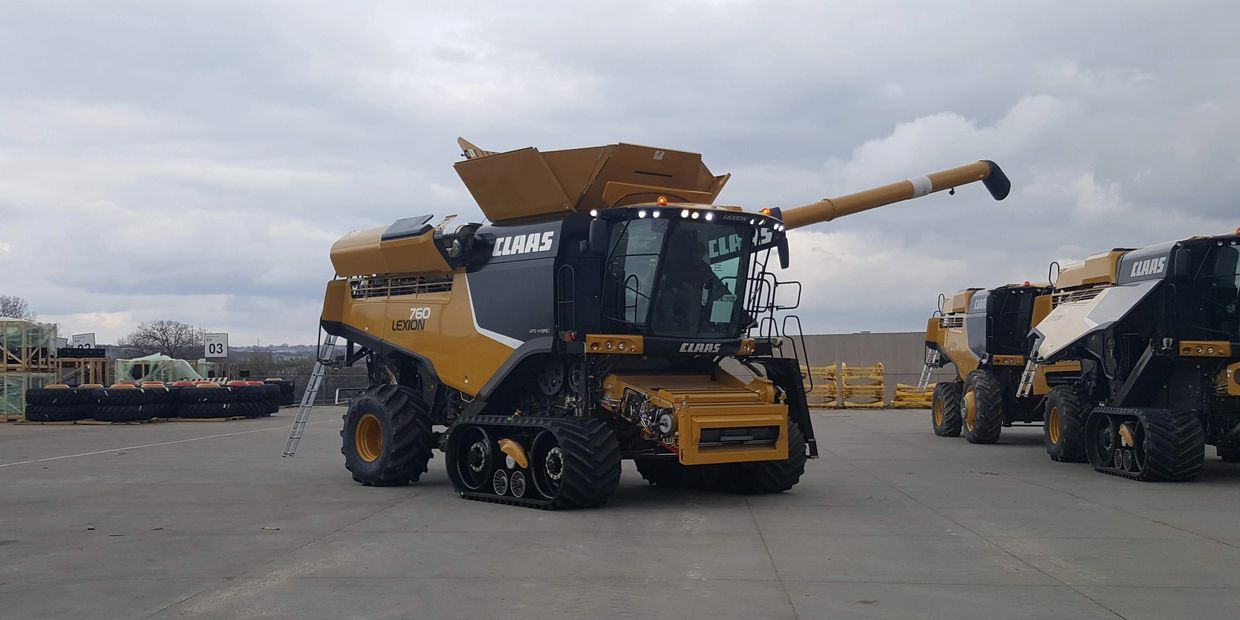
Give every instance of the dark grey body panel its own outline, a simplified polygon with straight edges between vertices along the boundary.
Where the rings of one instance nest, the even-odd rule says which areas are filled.
[[[965,319],[968,345],[973,354],[980,360],[985,360],[987,356],[987,344],[988,308],[991,296],[988,290],[978,290],[973,296]]]

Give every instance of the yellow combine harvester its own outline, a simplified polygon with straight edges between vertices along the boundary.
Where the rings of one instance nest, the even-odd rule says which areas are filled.
[[[346,361],[368,363],[371,387],[351,404],[342,433],[346,465],[356,481],[368,485],[398,485],[419,479],[436,448],[444,450],[451,482],[463,497],[544,508],[602,505],[618,486],[621,458],[634,458],[642,475],[653,483],[749,493],[779,492],[793,487],[817,451],[796,356],[781,356],[780,285],[768,265],[773,250],[782,267],[789,261],[786,231],[981,180],[997,200],[1007,196],[1009,183],[997,166],[985,161],[791,209],[754,212],[713,204],[729,175],[713,175],[694,153],[625,144],[547,152],[531,148],[496,154],[460,140],[466,158],[454,167],[491,224],[433,225],[430,215],[399,220],[388,227],[346,234],[331,250],[337,278],[328,283],[321,323],[325,331],[348,340]],[[733,358],[753,372],[754,379],[741,380],[719,367],[724,358]]]
[[[997,443],[1003,427],[1021,423],[1036,423],[1043,420],[1046,400],[1053,383],[1073,381],[1080,368],[1079,362],[1067,362],[1039,367],[1026,386],[1021,384],[1022,371],[1026,364],[1030,330],[1051,311],[1050,285],[1025,283],[988,289],[970,288],[955,293],[950,299],[940,296],[940,309],[928,321],[925,335],[927,372],[923,372],[923,381],[929,378],[929,368],[952,365],[956,373],[955,381],[937,383],[931,401],[932,423],[935,435],[954,437],[964,433],[969,443]],[[1059,446],[1052,454],[1057,460],[1084,460],[1083,448],[1074,453],[1064,453],[1062,440],[1052,442],[1048,431],[1048,445]]]

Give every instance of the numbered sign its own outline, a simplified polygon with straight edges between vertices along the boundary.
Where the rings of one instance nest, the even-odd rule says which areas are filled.
[[[207,333],[205,336],[205,358],[224,358],[228,357],[228,333]]]
[[[71,336],[70,345],[71,348],[96,348],[96,337],[95,333],[87,333],[85,334],[76,334]]]

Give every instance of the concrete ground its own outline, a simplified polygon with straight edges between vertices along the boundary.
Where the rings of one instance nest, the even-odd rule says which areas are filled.
[[[1240,469],[1210,458],[1199,482],[1145,485],[1096,474],[1086,465],[1053,463],[1045,456],[1038,427],[1005,430],[1002,445],[980,446],[932,436],[926,412],[835,412],[814,414],[823,452],[793,491],[775,496],[745,497],[658,489],[644,485],[629,462],[613,502],[602,509],[555,513],[460,500],[452,493],[438,454],[422,484],[403,488],[365,488],[350,482],[338,450],[339,409],[318,409],[296,459],[280,459],[290,412],[273,419],[212,424],[171,423],[136,426],[0,426],[0,618],[129,618],[198,616],[228,618],[546,617],[587,618],[642,616],[733,618],[894,617],[1112,618],[1231,617],[1240,606]]]

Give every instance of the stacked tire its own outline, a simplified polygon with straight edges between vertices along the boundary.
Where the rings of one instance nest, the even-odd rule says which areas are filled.
[[[167,417],[170,401],[170,393],[162,383],[150,383],[140,386],[130,382],[116,383],[98,392],[92,417],[96,420],[114,422],[146,421],[159,417]]]
[[[207,382],[197,382],[191,387],[183,387],[179,388],[176,395],[178,408],[180,417],[201,419],[210,418],[224,418],[239,415],[236,407],[235,396],[232,389],[215,383]]]
[[[266,415],[267,405],[267,392],[264,388],[262,382],[238,380],[228,382],[227,387],[233,392],[233,415],[240,415],[249,418],[254,418]]]
[[[93,394],[75,389],[63,384],[50,384],[42,388],[32,388],[25,392],[26,410],[25,416],[28,421],[50,422],[55,421],[73,421],[85,419],[93,407]]]
[[[287,380],[280,378],[268,378],[263,382],[269,385],[277,386],[279,395],[277,406],[290,406],[296,403],[295,390],[295,382],[291,380]]]

